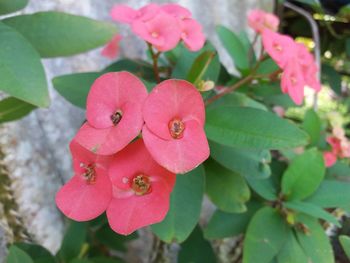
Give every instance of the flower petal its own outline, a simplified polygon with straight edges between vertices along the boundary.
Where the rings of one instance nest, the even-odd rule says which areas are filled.
[[[209,156],[209,148],[207,139],[204,131],[202,125],[197,122],[192,120],[185,123],[185,130],[181,139],[164,140],[156,135],[145,125],[142,132],[145,144],[152,157],[162,166],[174,173],[185,173],[193,169],[206,160]]]
[[[108,42],[106,46],[102,49],[101,54],[101,55],[110,59],[113,59],[117,57],[119,53],[119,43],[122,38],[121,35],[118,34],[114,36],[110,42]]]
[[[203,33],[202,31],[202,27],[198,22],[193,19],[185,19],[181,21],[182,35],[182,41],[183,39],[185,45],[188,49],[192,51],[196,51],[200,50],[203,46],[205,42],[205,38]]]
[[[112,9],[110,14],[113,20],[120,22],[129,24],[133,22],[137,15],[137,11],[132,8],[126,5],[120,4],[119,5],[115,5]]]

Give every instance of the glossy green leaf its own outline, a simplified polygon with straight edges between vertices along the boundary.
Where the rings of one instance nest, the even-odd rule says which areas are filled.
[[[316,192],[305,201],[312,203],[321,207],[326,208],[334,208],[348,206],[350,203],[350,182],[328,180],[324,180]]]
[[[242,93],[237,92],[233,92],[233,93],[226,94],[226,95],[210,104],[209,105],[208,107],[215,107],[219,105],[222,106],[230,106],[245,107],[249,107],[263,110],[267,110],[266,106],[250,98],[246,95]]]
[[[222,106],[219,106],[207,109],[206,123],[205,130],[209,139],[220,144],[238,148],[259,149],[277,149],[290,148],[305,145],[308,141],[308,136],[293,124],[276,116],[275,114],[251,108]]]
[[[289,231],[289,234],[287,240],[285,244],[280,251],[277,257],[277,262],[280,263],[310,263],[308,259],[300,245],[297,240],[293,231]]]
[[[89,72],[87,73],[78,73],[59,76],[52,79],[53,86],[58,92],[61,96],[74,105],[82,108],[86,108],[86,101],[88,93],[93,83],[101,74],[97,72]]]
[[[162,222],[151,226],[152,231],[162,240],[169,243],[174,241],[180,243],[187,239],[187,238],[195,227],[199,220],[204,191],[205,183],[204,168],[201,165],[194,170],[184,175],[178,175],[176,181],[175,187],[170,198],[170,208],[168,214]]]
[[[288,236],[288,229],[286,224],[284,220],[276,210],[270,207],[266,207],[261,209],[254,215],[249,224],[246,234],[244,242],[243,255],[243,263],[269,263],[278,253],[284,244]]]
[[[217,26],[216,31],[218,35],[221,42],[231,57],[233,59],[234,63],[238,69],[245,70],[249,68],[249,61],[247,52],[244,46],[244,45],[236,34],[227,28],[223,26],[219,25],[221,26]]]
[[[78,222],[70,221],[70,224],[66,232],[62,242],[61,247],[57,254],[57,255],[60,260],[65,262],[70,260],[73,259],[78,256],[84,243],[86,242],[87,232],[87,223]]]
[[[56,261],[52,254],[45,248],[39,245],[30,243],[15,243],[15,246],[21,249],[27,253],[34,261],[34,263],[56,263]]]
[[[36,108],[34,105],[27,103],[21,100],[17,99],[13,97],[9,97],[0,101],[0,123],[12,121],[17,120],[25,116],[30,113],[30,112]]]
[[[343,235],[339,237],[339,240],[342,246],[344,251],[349,259],[350,261],[350,237],[348,236]]]
[[[34,262],[31,258],[26,252],[14,245],[12,245],[9,250],[8,253],[7,260],[6,258],[6,263],[34,263]]]
[[[266,75],[271,74],[275,72],[280,69],[278,65],[275,62],[275,61],[270,58],[261,62],[258,68],[257,69],[256,74],[262,75]]]
[[[190,82],[196,85],[198,85],[201,80],[205,81],[210,80],[216,82],[217,79],[219,75],[220,69],[220,64],[216,51],[212,51],[208,50],[201,53],[195,60],[191,67],[190,71],[189,71],[186,79]]]
[[[0,80],[0,90],[12,96],[34,105],[41,107],[45,107],[49,105],[49,96],[46,81],[44,69],[41,63],[39,55],[36,51],[24,37],[13,29],[0,22]]]
[[[228,169],[229,169],[246,177],[253,177],[264,178],[268,177],[271,173],[268,163],[270,162],[271,158],[269,151],[263,150],[253,150],[237,149],[232,147],[226,146],[210,141],[210,149],[211,157],[219,163]]]
[[[213,249],[210,243],[204,239],[202,231],[199,226],[197,226],[186,241],[181,244],[181,248],[178,255],[178,263],[213,263],[217,262]]]
[[[216,206],[221,210],[227,212],[236,213],[245,212],[247,208],[246,208],[245,204],[250,198],[250,190],[242,176],[227,169],[219,164],[215,160],[210,159],[205,162],[206,186],[206,191],[209,197]]]
[[[308,262],[323,263],[334,263],[334,259],[333,250],[328,237],[325,232],[325,231],[319,223],[318,220],[307,216],[304,216],[300,218],[303,223],[308,229],[310,233],[309,234],[305,234],[299,231],[296,232],[298,241],[308,258]]]
[[[350,165],[345,162],[338,160],[333,166],[328,168],[325,175],[331,179],[337,179],[346,177],[350,177]]]
[[[277,199],[278,191],[271,177],[267,178],[259,178],[247,177],[246,179],[250,187],[258,194],[265,199],[268,200],[272,201]]]
[[[14,12],[24,8],[28,3],[28,0],[0,0],[0,15],[2,15]]]
[[[312,109],[309,109],[306,113],[304,117],[303,125],[302,126],[305,131],[309,134],[311,140],[310,144],[313,145],[317,145],[318,141],[320,140],[322,125],[321,121],[319,117],[316,112]]]
[[[311,149],[306,151],[302,154],[294,158],[285,172],[282,179],[282,192],[287,196],[288,200],[301,200],[313,194],[317,189],[321,183],[324,178],[325,170],[323,156],[320,152],[315,149]]]
[[[321,73],[322,78],[322,82],[328,83],[333,90],[338,94],[341,94],[341,75],[331,66],[327,64],[322,64],[322,75]]]
[[[319,218],[327,221],[339,227],[340,227],[340,223],[338,221],[334,216],[327,212],[323,209],[322,208],[311,203],[297,201],[293,201],[291,202],[285,202],[284,205],[285,207],[295,211],[298,211],[316,218]]]
[[[205,238],[210,239],[218,239],[236,236],[240,234],[245,232],[250,220],[255,213],[261,206],[261,204],[254,202],[249,202],[247,205],[247,211],[244,213],[229,213],[218,210],[215,211],[204,231]]]
[[[108,42],[116,33],[116,27],[110,23],[94,20],[86,17],[53,11],[46,12],[39,12],[34,14],[17,16],[8,18],[2,21],[15,29],[28,39],[28,40],[37,50],[42,57],[49,57],[68,56],[84,52],[98,47]]]

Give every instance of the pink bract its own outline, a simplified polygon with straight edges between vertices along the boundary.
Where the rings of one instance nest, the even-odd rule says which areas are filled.
[[[151,19],[147,21],[137,20],[132,24],[132,29],[134,33],[143,39],[147,42],[151,44],[160,51],[167,51],[175,48],[179,41],[180,40],[181,32],[177,19],[171,15],[164,12],[161,12]]]
[[[180,19],[191,18],[192,14],[191,13],[188,9],[181,6],[177,4],[171,3],[167,3],[169,4],[163,4],[161,7],[162,11],[163,11]]]
[[[122,36],[118,34],[116,35],[115,35],[111,41],[107,43],[107,44],[103,49],[101,52],[102,55],[108,58],[113,59],[117,57],[119,53],[119,43],[122,38]]]
[[[174,79],[164,81],[156,86],[152,91],[146,100],[143,109],[143,113],[145,124],[143,131],[143,137],[146,146],[153,158],[161,165],[170,171],[177,173],[184,173],[193,169],[208,158],[209,154],[209,146],[204,131],[205,112],[204,105],[201,95],[191,83],[183,80],[175,80]]]
[[[181,34],[181,38],[188,49],[192,51],[197,51],[201,49],[204,45],[205,41],[205,37],[202,31],[202,27],[197,21],[193,19],[188,18],[180,21],[179,21],[181,28],[182,32]]]
[[[107,170],[110,162],[110,158],[96,155],[90,152],[73,140],[70,145],[70,148],[73,159],[74,175],[59,191],[56,196],[56,204],[63,214],[72,219],[78,221],[88,221],[102,214],[106,209],[112,197],[112,187]]]
[[[162,221],[166,215],[169,209],[169,201],[170,195],[175,183],[176,175],[168,171],[159,165],[154,161],[144,145],[141,138],[128,146],[114,157],[111,163],[109,174],[113,187],[113,197],[107,209],[107,218],[112,229],[119,234],[127,235],[142,227]]]
[[[111,16],[113,20],[123,23],[131,24],[135,21],[137,20],[146,21],[152,18],[160,11],[160,7],[156,4],[149,4],[137,10],[134,9],[126,5],[120,4],[114,6],[111,11]]]
[[[280,22],[278,17],[273,14],[265,12],[264,11],[255,9],[256,10],[251,10],[248,15],[248,25],[254,30],[258,33],[262,33],[265,29],[268,29],[273,31],[277,31]]]
[[[108,155],[116,153],[122,149],[133,139],[140,133],[143,124],[142,111],[142,105],[147,96],[147,91],[143,83],[135,76],[127,72],[114,72],[104,74],[95,81],[92,86],[87,99],[87,122],[79,130],[75,138],[77,142],[92,152],[102,155]]]
[[[336,163],[337,159],[336,155],[332,152],[324,152],[323,154],[325,165],[326,167],[330,167],[332,166]]]
[[[292,100],[298,105],[302,104],[304,96],[304,88],[305,84],[302,71],[301,70],[300,66],[297,62],[296,60],[290,60],[287,64],[281,78],[281,86],[282,90],[284,93],[288,93]]]

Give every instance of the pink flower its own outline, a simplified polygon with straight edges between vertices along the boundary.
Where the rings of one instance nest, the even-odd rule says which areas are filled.
[[[112,59],[116,58],[119,53],[119,43],[122,38],[122,36],[118,34],[114,36],[111,41],[107,43],[107,44],[103,49],[101,52],[102,56],[104,56],[108,58]]]
[[[166,215],[169,209],[169,201],[170,195],[175,183],[176,175],[159,166],[153,159],[145,147],[141,138],[128,146],[122,151],[115,156],[111,163],[109,173],[113,187],[113,197],[107,209],[107,218],[112,229],[119,234],[127,235],[142,227],[162,221]]]
[[[134,21],[132,25],[133,32],[147,42],[151,44],[160,51],[167,51],[175,48],[179,41],[180,40],[181,32],[178,22],[176,18],[164,12],[161,12],[151,19],[146,21],[138,20]]]
[[[282,92],[287,93],[288,93],[294,102],[298,105],[302,104],[304,96],[304,88],[305,84],[303,76],[303,74],[299,65],[296,60],[291,59],[287,64],[283,73],[282,72],[281,83]]]
[[[96,155],[85,149],[73,140],[70,145],[70,148],[73,159],[74,175],[71,180],[64,185],[59,191],[56,196],[56,203],[59,209],[68,217],[77,221],[85,221],[93,219],[103,213],[106,209],[112,197],[112,187],[107,171],[110,159],[111,158]]]
[[[175,80],[173,79],[164,81],[156,86],[149,95],[144,104],[143,113],[145,124],[142,132],[144,141],[146,146],[153,158],[162,166],[174,173],[184,173],[191,170],[207,159],[209,155],[209,148],[206,136],[204,130],[205,115],[204,104],[201,95],[191,83],[183,80]]]
[[[267,29],[263,31],[262,38],[264,49],[279,66],[279,67],[284,68],[287,63],[290,59],[291,58],[295,57],[296,47],[294,40],[291,37],[274,32],[270,30]]]
[[[142,105],[147,96],[147,91],[143,83],[135,76],[127,72],[115,72],[111,73],[107,73],[98,78],[93,84],[87,98],[87,121],[79,130],[75,138],[77,142],[86,148],[95,153],[103,155],[108,155],[116,153],[122,149],[140,133],[143,124],[142,111]]]
[[[146,21],[153,18],[154,17],[159,13],[160,9],[160,7],[156,4],[149,4],[143,7],[138,10],[136,10],[126,5],[120,4],[114,6],[111,11],[111,16],[113,20],[123,23],[131,24],[135,21],[137,20]]]
[[[188,49],[192,51],[197,51],[201,49],[204,45],[205,41],[205,37],[202,30],[202,26],[195,20],[190,18],[187,18],[180,21],[179,22],[181,29],[182,33],[181,34],[181,38]]]
[[[323,154],[325,165],[326,167],[330,167],[332,166],[336,163],[337,159],[336,155],[332,152],[324,152]]]
[[[162,11],[163,11],[171,15],[180,19],[191,18],[192,16],[191,12],[186,8],[174,3],[170,3],[166,4],[163,4],[161,7]]]
[[[261,10],[255,9],[256,10],[251,10],[248,15],[248,25],[254,30],[258,33],[262,33],[265,29],[268,29],[273,31],[277,31],[280,22],[278,17],[273,14],[265,12]]]

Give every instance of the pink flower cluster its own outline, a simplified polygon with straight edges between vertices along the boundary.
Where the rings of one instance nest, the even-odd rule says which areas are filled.
[[[256,10],[249,14],[249,25],[255,30],[262,35],[262,41],[264,49],[283,71],[281,79],[281,88],[283,93],[288,93],[294,102],[299,105],[302,104],[304,96],[304,89],[306,86],[318,92],[320,91],[321,85],[317,77],[318,69],[313,56],[308,50],[306,46],[300,43],[295,42],[291,37],[275,32],[277,30],[279,22],[277,17],[265,12]]]
[[[324,152],[324,158],[326,166],[326,167],[330,167],[334,165],[336,162],[338,157],[339,158],[350,158],[350,143],[345,134],[344,130],[340,127],[334,127],[332,133],[332,135],[327,137],[327,140],[328,144],[332,147],[331,151],[328,151]]]
[[[193,169],[209,157],[209,146],[204,130],[205,112],[204,105],[201,95],[193,85],[183,80],[166,80],[159,84],[148,95],[144,84],[135,76],[127,72],[114,72],[104,74],[96,80],[92,86],[87,99],[86,122],[80,129],[70,145],[74,166],[75,175],[68,183],[61,188],[56,197],[57,206],[69,218],[79,221],[85,221],[95,218],[105,211],[111,228],[116,232],[122,234],[128,234],[144,226],[162,221],[169,208],[169,198],[175,182],[176,173],[184,173]]]
[[[173,49],[182,40],[185,45],[189,50],[194,51],[200,50],[203,46],[205,42],[205,38],[203,34],[201,25],[197,21],[193,19],[190,11],[182,6],[175,4],[165,4],[161,5],[153,4],[149,4],[137,10],[125,5],[115,5],[110,13],[113,19],[119,22],[125,23],[130,25],[134,33],[140,37],[160,51],[167,51]]]

